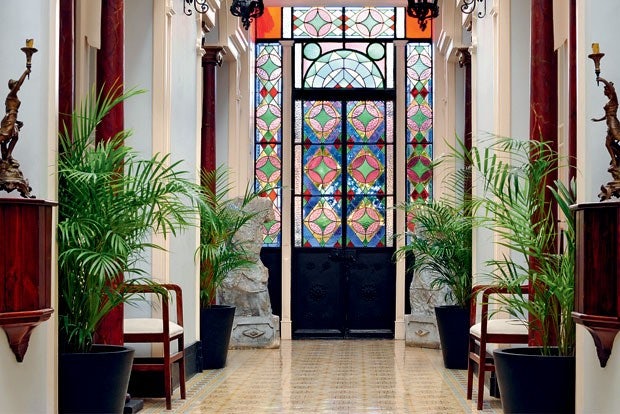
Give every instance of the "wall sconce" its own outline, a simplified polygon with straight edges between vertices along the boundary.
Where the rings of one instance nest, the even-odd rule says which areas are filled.
[[[263,15],[264,7],[263,0],[233,0],[230,10],[231,14],[238,17],[241,17],[242,24],[245,30],[248,30],[251,22],[255,19]]]
[[[410,17],[419,19],[417,20],[422,31],[426,29],[427,24],[426,20],[432,19],[438,17],[439,13],[438,0],[408,0],[407,9],[407,13]],[[478,4],[482,5],[478,9],[477,18],[483,18],[487,12],[486,0],[461,0],[462,2],[460,9],[462,13],[469,15],[475,11]]]
[[[478,18],[482,18],[486,15],[487,11],[486,4],[486,0],[463,0],[463,3],[460,8],[462,13],[467,14],[472,14],[475,10],[478,3],[482,4],[483,9],[481,10],[479,9],[477,14]]]
[[[438,17],[439,13],[438,0],[408,0],[407,9],[407,13],[410,17],[418,19],[418,24],[423,32],[426,28],[427,24],[426,19],[432,19]]]
[[[184,13],[190,17],[193,13],[191,7],[193,6],[194,10],[199,13],[203,14],[210,10],[206,0],[184,0]]]

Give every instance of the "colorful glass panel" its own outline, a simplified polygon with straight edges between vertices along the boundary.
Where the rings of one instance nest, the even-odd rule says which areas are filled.
[[[282,7],[272,7],[265,7],[263,15],[259,18],[255,20],[254,26],[256,31],[256,39],[280,39],[282,35]]]
[[[295,245],[301,247],[336,247],[344,245],[354,247],[378,247],[391,246],[393,241],[386,236],[393,234],[393,223],[386,219],[387,206],[393,204],[393,194],[388,192],[388,180],[393,180],[392,154],[393,137],[386,138],[386,132],[393,133],[392,120],[385,113],[393,114],[393,103],[389,101],[295,101],[296,120],[295,133],[294,146],[295,164],[301,167],[296,169],[294,202],[294,208],[302,211],[294,213],[294,228],[301,233],[301,237],[295,237]],[[341,126],[343,116],[346,120],[344,131]],[[334,137],[334,130],[343,137]],[[341,143],[346,136],[346,146]],[[326,128],[331,122],[335,125]]]
[[[265,13],[256,23],[256,136],[255,140],[256,190],[273,201],[276,220],[265,225],[265,246],[280,246],[281,213],[282,129],[282,86],[281,71],[282,51],[279,43],[269,43],[269,39],[298,39],[294,46],[294,85],[296,90],[357,88],[391,90],[394,86],[394,47],[391,40],[402,38],[430,41],[432,30],[420,31],[417,21],[407,17],[403,7],[266,7]],[[295,111],[293,156],[295,161],[293,214],[295,246],[328,247],[348,246],[365,247],[381,247],[392,243],[393,225],[391,217],[393,204],[394,104],[390,97],[388,101],[315,101],[302,99],[295,102]],[[407,200],[424,200],[432,196],[432,85],[431,44],[425,41],[409,44],[406,49],[406,121],[405,171]],[[326,39],[325,43],[311,42],[310,39]]]
[[[344,13],[345,33],[345,37],[350,38],[393,38],[395,34],[395,12],[394,8],[370,8],[346,7]]]
[[[303,115],[304,123],[304,143],[335,143],[340,142],[342,129],[341,112],[341,103],[328,101],[306,101]]]
[[[406,184],[406,189],[409,201],[424,201],[432,196],[432,171],[431,167],[433,138],[432,133],[433,121],[432,98],[432,60],[430,43],[411,43],[407,45],[406,83],[407,87],[406,104],[406,132],[407,142],[405,171],[407,179]]]
[[[303,197],[303,219],[302,242],[304,247],[337,247],[342,245],[342,228],[341,224],[342,206],[341,199],[337,197]]]
[[[293,38],[338,38],[342,37],[343,31],[342,7],[316,7],[312,8],[302,7],[295,7],[293,10],[292,20],[293,34]]]
[[[255,104],[256,108],[255,117],[255,189],[261,196],[269,198],[273,204],[275,220],[265,223],[263,230],[265,246],[280,246],[281,214],[281,181],[282,155],[281,151],[282,133],[282,118],[281,114],[282,98],[282,88],[281,67],[282,55],[281,46],[277,43],[259,43],[256,47],[256,93]]]
[[[404,12],[397,13],[398,8],[390,7],[295,7],[293,8],[285,8],[284,16],[290,12],[292,16],[290,31],[286,26],[287,22],[284,22],[283,36],[288,38],[291,34],[293,38],[301,39],[306,38],[323,38],[327,39],[340,38],[358,38],[362,39],[383,38],[395,38],[399,32],[402,39],[404,31]]]
[[[385,246],[385,205],[381,197],[354,196],[347,202],[347,247],[381,247]]]
[[[303,191],[304,195],[315,194],[333,194],[339,191],[341,186],[339,180],[341,174],[340,153],[339,149],[334,146],[311,146],[304,152],[303,167]]]
[[[420,27],[417,18],[413,18],[409,16],[405,12],[406,19],[405,23],[406,29],[406,38],[411,39],[421,40],[425,39],[430,41],[432,36],[433,26],[433,20],[427,20],[427,25],[426,30],[423,31]]]

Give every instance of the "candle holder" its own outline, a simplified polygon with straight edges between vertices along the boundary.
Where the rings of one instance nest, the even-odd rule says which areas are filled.
[[[600,62],[601,60],[605,55],[606,54],[598,52],[600,53],[593,53],[588,55],[588,58],[592,59],[594,62],[595,68],[595,72],[597,83],[597,87],[600,83],[600,79],[599,76],[601,71],[600,70]]]
[[[26,55],[26,67],[28,71],[30,71],[32,64],[31,66],[32,55],[38,51],[39,50],[33,47],[34,43],[34,39],[27,39],[26,42],[26,46],[21,48],[21,49]],[[28,78],[29,78],[29,73],[27,74]]]

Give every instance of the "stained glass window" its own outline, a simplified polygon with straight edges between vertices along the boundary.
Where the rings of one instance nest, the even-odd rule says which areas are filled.
[[[273,201],[277,220],[265,226],[265,246],[281,246],[281,178],[282,160],[288,156],[282,153],[281,109],[282,105],[282,49],[277,40],[293,39],[293,72],[294,130],[293,155],[294,160],[293,219],[294,245],[310,247],[378,247],[391,245],[394,231],[391,218],[394,201],[394,150],[395,54],[393,40],[398,39],[416,40],[406,47],[406,96],[406,132],[406,165],[398,167],[406,175],[407,200],[422,200],[432,196],[432,176],[430,166],[432,158],[432,75],[430,30],[420,31],[416,20],[408,17],[403,7],[266,7],[264,16],[256,21],[256,109],[255,170],[257,191]],[[362,91],[362,95],[356,98],[355,90]]]
[[[307,88],[336,88],[340,89],[357,88],[386,88],[387,84],[386,78],[387,76],[391,87],[393,73],[387,70],[387,65],[392,59],[392,48],[383,43],[373,42],[346,42],[342,43],[326,42],[310,42],[296,44],[296,53],[301,57],[303,70],[296,74],[295,86]]]
[[[282,98],[282,50],[279,43],[258,43],[257,47],[256,68],[256,94],[255,103],[256,107],[255,120],[256,125],[255,138],[255,189],[262,196],[272,199],[275,216],[275,220],[264,224],[264,246],[279,246],[281,242],[281,180],[282,158],[282,120],[281,116]]]
[[[408,43],[406,53],[407,62],[406,67],[406,81],[407,87],[406,108],[406,189],[409,201],[423,201],[432,196],[432,171],[431,167],[433,140],[432,79],[432,66],[431,45],[427,43]]]
[[[295,105],[296,117],[294,145],[295,165],[303,166],[302,170],[295,174],[295,245],[307,247],[380,247],[392,245],[393,228],[391,220],[385,220],[393,203],[393,120],[393,101],[330,101],[298,100]]]

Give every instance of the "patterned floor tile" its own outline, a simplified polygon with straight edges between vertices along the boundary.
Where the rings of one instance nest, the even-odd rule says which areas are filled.
[[[306,340],[302,341],[282,341],[280,349],[230,350],[228,357],[227,366],[220,370],[208,370],[194,376],[187,383],[187,400],[180,400],[178,389],[174,393],[172,411],[166,411],[164,399],[146,399],[143,413],[248,414],[294,413],[357,414],[382,413],[477,413],[474,401],[465,400],[466,371],[443,369],[440,350],[406,347],[403,341],[379,340]],[[502,413],[500,400],[486,396],[482,414]]]

